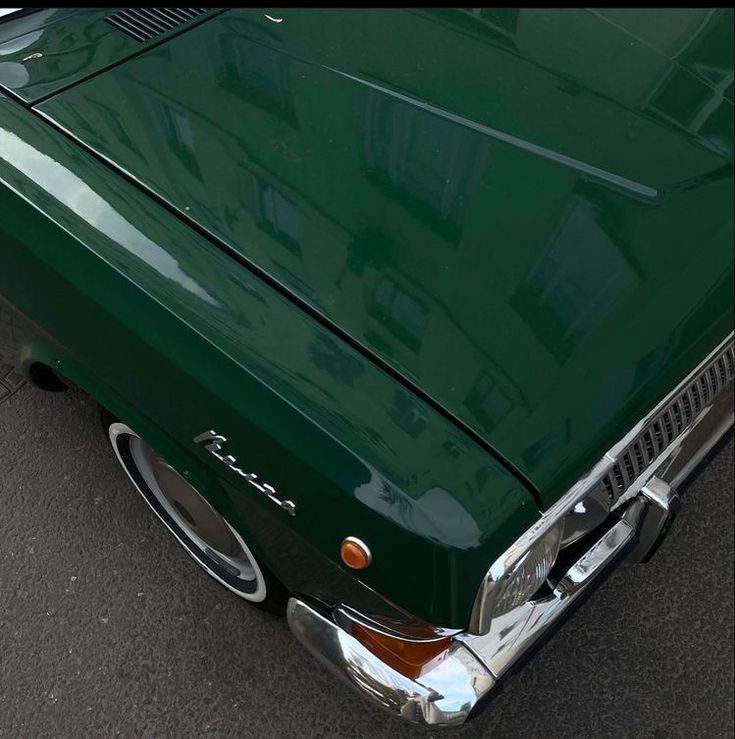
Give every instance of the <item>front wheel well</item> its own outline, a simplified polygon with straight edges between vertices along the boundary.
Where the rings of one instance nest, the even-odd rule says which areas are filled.
[[[70,383],[64,379],[61,375],[45,363],[35,361],[26,368],[26,374],[31,384],[40,389],[51,392],[61,392],[69,389]]]

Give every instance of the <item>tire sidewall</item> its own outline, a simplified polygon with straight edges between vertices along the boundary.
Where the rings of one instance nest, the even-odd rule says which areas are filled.
[[[281,612],[282,606],[284,587],[272,577],[232,524],[228,525],[250,560],[256,578],[254,589],[250,592],[243,591],[190,539],[185,530],[170,517],[149,487],[130,450],[129,439],[134,438],[143,439],[127,425],[113,418],[106,418],[104,423],[109,441],[118,460],[130,480],[148,505],[185,550],[211,577],[239,597],[258,607]],[[277,593],[281,598],[273,598]]]

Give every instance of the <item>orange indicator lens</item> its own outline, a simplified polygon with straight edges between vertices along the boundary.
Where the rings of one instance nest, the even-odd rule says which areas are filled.
[[[364,569],[369,565],[372,560],[371,554],[369,548],[361,541],[353,537],[348,537],[343,540],[340,549],[340,554],[343,562],[349,567],[353,569]]]
[[[442,660],[452,643],[451,639],[446,637],[431,641],[409,641],[389,636],[355,623],[352,627],[352,636],[375,655],[398,672],[409,678],[416,679],[425,671],[434,666]]]

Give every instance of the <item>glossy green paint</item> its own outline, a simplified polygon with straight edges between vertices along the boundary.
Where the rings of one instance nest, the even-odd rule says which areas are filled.
[[[213,10],[151,40],[140,42],[122,33],[103,20],[122,8],[83,9],[49,8],[0,22],[0,88],[24,102],[35,102],[143,51],[207,19],[217,11]]]
[[[347,602],[370,613],[391,609],[379,596],[432,623],[465,627],[474,595],[489,563],[539,516],[530,494],[487,453],[382,371],[166,210],[15,101],[0,97],[0,291],[4,312],[14,305],[10,330],[0,340],[25,367],[39,360],[59,370],[132,426],[227,513],[269,565],[293,591],[315,595],[330,603]],[[229,438],[225,448],[248,470],[297,503],[297,516],[288,515],[191,440],[210,427]],[[338,563],[338,546],[345,535],[356,535],[370,543],[375,561],[359,578]]]
[[[151,191],[227,250],[261,269],[425,393],[530,480],[550,505],[732,329],[733,180],[732,33],[723,33],[733,11],[590,12],[579,10],[284,10],[279,25],[251,9],[231,11],[39,104],[37,111]]]
[[[0,310],[13,303],[13,336],[1,338],[26,365],[40,360],[58,368],[140,432],[226,512],[291,589],[372,612],[389,609],[383,597],[424,619],[447,626],[465,627],[475,591],[489,563],[538,516],[529,493],[506,468],[520,469],[549,505],[732,328],[733,221],[732,11],[483,10],[284,10],[277,25],[255,10],[229,10],[171,38],[131,53],[94,11],[63,12],[43,32],[43,49],[55,51],[21,86],[0,82],[15,100],[0,99]],[[300,506],[292,519],[190,442],[195,434],[212,427],[229,438],[227,451]],[[338,543],[347,533],[363,537],[372,546],[376,562],[358,578],[337,564]]]
[[[735,102],[735,85],[733,77],[733,36],[734,14],[733,8],[708,9],[696,8],[678,8],[667,11],[664,21],[661,8],[597,8],[593,12],[630,34],[638,40],[652,47],[668,58],[676,60],[678,66],[698,77],[729,100]]]

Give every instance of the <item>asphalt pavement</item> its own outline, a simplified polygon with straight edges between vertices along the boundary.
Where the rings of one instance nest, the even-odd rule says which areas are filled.
[[[207,577],[171,538],[124,476],[100,432],[96,405],[78,391],[49,395],[26,385],[0,403],[0,737],[359,737],[732,737],[734,732],[733,501],[733,442],[731,433],[686,490],[683,511],[651,564],[616,571],[524,669],[515,675],[480,717],[460,729],[425,729],[403,724],[356,696],[322,669],[293,639],[284,620],[253,609]]]

